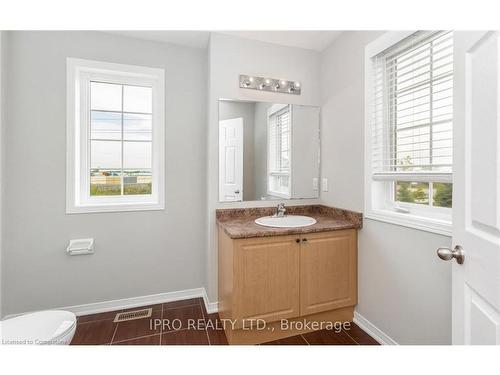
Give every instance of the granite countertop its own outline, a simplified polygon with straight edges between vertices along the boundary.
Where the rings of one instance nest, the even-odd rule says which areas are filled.
[[[256,224],[254,220],[260,217],[273,215],[276,211],[276,207],[248,208],[224,209],[216,209],[217,224],[232,239],[272,236],[310,233],[346,229],[358,229],[362,228],[362,214],[351,211],[319,205],[308,205],[306,206],[286,206],[286,214],[310,216],[317,220],[317,223],[309,226],[296,228],[279,228],[267,227]]]

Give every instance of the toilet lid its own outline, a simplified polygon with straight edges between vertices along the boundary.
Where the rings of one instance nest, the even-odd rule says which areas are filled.
[[[74,313],[66,311],[52,310],[26,314],[5,320],[0,322],[0,335],[3,344],[15,344],[20,343],[33,344],[42,343],[48,341],[54,341],[63,336],[76,325],[76,317]]]

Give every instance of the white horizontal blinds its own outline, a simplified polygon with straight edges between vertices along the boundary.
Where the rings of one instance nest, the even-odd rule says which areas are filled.
[[[290,195],[290,173],[291,135],[290,106],[286,106],[269,115],[269,129],[268,133],[269,155],[269,167],[268,186],[270,192],[284,196]]]
[[[374,58],[374,73],[375,81],[372,136],[372,158],[374,178],[389,179],[398,179],[403,175],[408,176],[408,180],[422,180],[422,175],[431,176],[440,176],[434,181],[451,181],[452,163],[452,132],[453,96],[453,32],[425,32],[415,33],[389,49],[382,52]],[[426,176],[427,181],[433,179]]]
[[[270,116],[270,129],[269,134],[270,156],[270,169],[271,173],[279,174],[280,173],[289,173],[290,169],[290,121],[289,106],[287,106]]]

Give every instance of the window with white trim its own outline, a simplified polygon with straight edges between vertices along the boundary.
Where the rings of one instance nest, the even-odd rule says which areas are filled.
[[[290,198],[291,194],[291,114],[289,105],[273,105],[268,113],[268,194],[274,196],[285,198]]]
[[[369,155],[368,178],[370,194],[368,216],[390,217],[397,221],[399,217],[410,227],[412,221],[422,224],[428,229],[436,225],[443,232],[447,232],[451,219],[452,198],[453,138],[453,33],[442,31],[427,31],[414,33],[370,56],[371,72],[370,105],[367,151]]]
[[[160,69],[69,58],[67,62],[67,136],[67,209],[67,213],[143,210],[164,208],[164,71]]]

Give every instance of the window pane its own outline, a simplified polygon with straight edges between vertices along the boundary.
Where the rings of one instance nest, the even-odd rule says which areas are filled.
[[[120,178],[121,170],[99,169],[92,169],[90,176],[90,195],[93,196],[121,195],[121,176]]]
[[[124,85],[124,112],[152,113],[152,88],[148,87],[130,86]]]
[[[151,194],[152,188],[152,173],[150,169],[144,169],[142,170],[138,169],[136,170],[124,170],[124,195],[132,195],[147,194]]]
[[[422,204],[429,205],[429,183],[418,182],[414,182],[396,181],[395,200],[399,202]]]
[[[290,177],[286,175],[272,175],[270,176],[269,177],[269,189],[271,193],[278,193],[288,195],[290,194]]]
[[[289,182],[289,176],[279,176],[279,186],[286,192],[288,192]]]
[[[433,183],[433,206],[452,208],[452,183]]]
[[[124,163],[123,165],[124,169],[152,169],[152,142],[140,142],[124,141],[124,152],[123,159]]]
[[[124,140],[145,140],[152,141],[152,115],[144,115],[124,113]]]
[[[97,141],[91,140],[91,169],[117,169],[121,168],[121,141]]]
[[[91,110],[122,111],[122,85],[106,83],[96,82],[91,82]]]
[[[111,112],[91,111],[91,139],[110,140],[121,140],[121,113]]]

